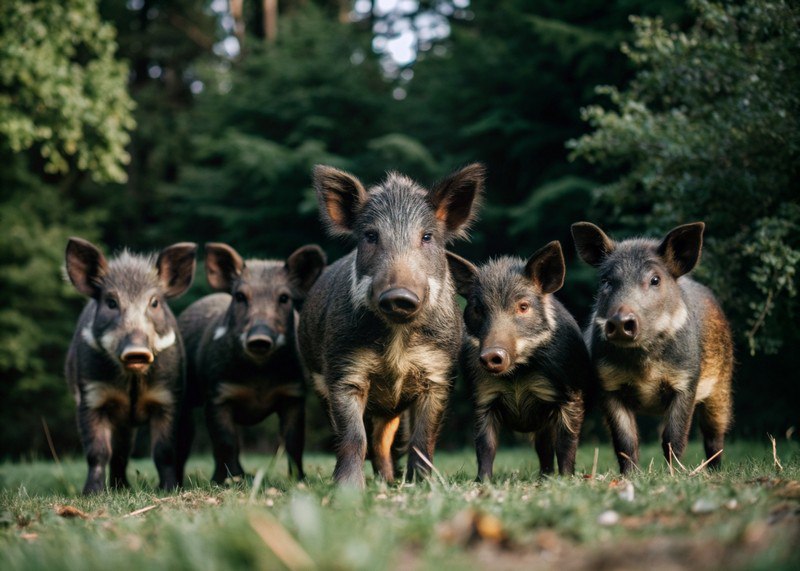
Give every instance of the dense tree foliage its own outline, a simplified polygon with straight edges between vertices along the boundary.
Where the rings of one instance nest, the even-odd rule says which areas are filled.
[[[790,2],[753,0],[737,5],[721,5],[704,1],[693,2],[698,20],[687,33],[668,29],[659,19],[635,18],[636,39],[625,51],[640,71],[626,89],[604,88],[600,91],[610,97],[612,109],[592,105],[583,112],[595,131],[572,143],[576,156],[602,166],[622,166],[625,175],[599,190],[599,198],[611,206],[616,226],[635,232],[659,232],[690,219],[707,221],[706,256],[698,274],[718,292],[737,330],[752,352],[761,349],[771,351],[800,340],[797,324],[799,306],[797,265],[800,260],[800,53],[800,12]]]
[[[79,0],[67,3],[37,2],[5,2],[0,5],[0,211],[0,355],[0,400],[4,427],[0,432],[0,454],[46,448],[40,417],[49,419],[54,429],[65,433],[72,408],[60,370],[80,300],[63,281],[60,272],[67,237],[77,232],[92,237],[103,216],[103,207],[84,208],[78,215],[69,192],[84,174],[98,181],[124,181],[133,103],[126,89],[127,67],[116,58],[115,28],[100,20],[95,1]]]

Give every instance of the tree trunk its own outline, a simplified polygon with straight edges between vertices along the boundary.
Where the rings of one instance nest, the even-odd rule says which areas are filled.
[[[274,43],[277,37],[278,0],[263,0],[263,23],[265,39],[270,44]]]

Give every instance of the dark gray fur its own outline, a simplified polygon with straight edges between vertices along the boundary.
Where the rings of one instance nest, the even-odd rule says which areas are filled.
[[[730,328],[712,292],[686,275],[697,263],[700,257],[704,227],[702,223],[689,224],[675,228],[661,240],[637,238],[614,242],[597,227],[588,223],[573,224],[573,233],[580,256],[598,269],[600,284],[591,321],[585,333],[602,391],[602,403],[622,472],[627,474],[638,462],[638,434],[634,414],[639,413],[663,416],[662,448],[667,461],[681,457],[686,445],[693,413],[697,407],[707,455],[712,458],[711,467],[719,467],[723,439],[731,420],[731,381],[733,366],[733,348]],[[608,322],[622,317],[635,334],[618,341],[609,330]]]
[[[73,237],[67,247],[67,273],[78,290],[92,297],[81,313],[66,359],[65,372],[68,384],[76,400],[78,427],[89,467],[84,493],[99,492],[105,487],[105,467],[110,461],[111,487],[128,487],[126,468],[131,449],[134,427],[150,422],[152,447],[161,489],[172,489],[183,480],[174,460],[177,423],[184,386],[185,368],[184,350],[175,319],[164,299],[182,294],[190,285],[194,270],[195,244],[177,244],[162,251],[159,257],[133,255],[126,251],[108,262],[94,245]],[[145,354],[149,351],[153,359],[149,366],[132,363],[139,370],[129,370],[122,362],[122,355],[133,346]],[[171,339],[170,332],[174,332],[174,341],[159,351],[158,342]],[[137,308],[147,307],[145,315],[135,314]]]
[[[310,292],[299,323],[298,341],[305,372],[328,407],[337,441],[337,465],[333,476],[338,483],[364,486],[363,465],[369,443],[376,473],[390,482],[394,477],[406,437],[410,438],[407,478],[429,473],[427,462],[432,460],[435,443],[451,386],[461,338],[462,322],[445,256],[445,246],[450,240],[463,235],[474,215],[475,203],[482,190],[483,169],[475,164],[452,175],[428,192],[403,175],[389,174],[385,181],[367,191],[354,176],[328,167],[316,167],[315,180],[322,216],[332,234],[355,236],[357,249],[328,267]],[[383,291],[411,291],[419,300],[411,317],[388,315],[380,309]],[[406,414],[410,409],[414,420],[406,436]]]
[[[452,272],[456,277],[459,292],[468,300],[465,312],[466,333],[461,356],[461,369],[472,389],[476,421],[475,437],[479,480],[491,479],[500,429],[504,427],[520,432],[535,433],[535,446],[543,475],[554,471],[554,452],[561,475],[574,473],[576,451],[584,416],[586,391],[592,381],[591,363],[577,322],[563,305],[551,294],[563,284],[564,269],[560,246],[555,242],[539,251],[526,262],[518,258],[502,257],[476,267],[460,257],[448,254]],[[494,371],[480,360],[492,354],[495,349],[510,355],[504,371]],[[549,258],[547,264],[535,269],[537,259]]]
[[[237,479],[245,474],[239,460],[239,426],[253,426],[275,412],[279,415],[281,437],[288,456],[290,472],[300,479],[304,477],[302,462],[305,428],[305,391],[302,374],[296,354],[295,331],[297,312],[309,288],[325,266],[325,255],[316,245],[299,248],[287,261],[242,260],[228,245],[207,245],[207,271],[213,265],[208,254],[213,246],[237,266],[226,268],[224,262],[220,271],[231,271],[225,276],[208,277],[213,286],[228,291],[209,295],[195,302],[180,315],[178,323],[185,340],[188,362],[187,407],[204,406],[207,426],[212,443],[215,466],[212,481],[221,485],[227,478]],[[258,354],[248,350],[248,334],[259,335],[272,341],[271,347]],[[189,436],[179,444],[179,458],[182,465],[188,457],[192,430],[190,426],[181,433]],[[289,262],[301,259],[306,263],[294,264]]]

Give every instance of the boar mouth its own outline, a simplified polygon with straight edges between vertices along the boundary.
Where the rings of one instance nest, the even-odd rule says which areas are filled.
[[[154,357],[151,352],[143,350],[128,350],[123,353],[120,359],[124,368],[129,371],[136,372],[142,372],[147,370],[154,361]]]

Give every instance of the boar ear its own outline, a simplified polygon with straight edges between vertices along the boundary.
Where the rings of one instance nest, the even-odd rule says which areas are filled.
[[[608,255],[614,251],[615,247],[614,242],[597,226],[588,222],[578,222],[571,225],[571,231],[579,256],[587,263],[593,266],[599,266]]]
[[[465,237],[470,224],[475,218],[485,181],[485,167],[479,163],[473,163],[456,172],[451,174],[435,185],[428,195],[428,199],[435,209],[436,218],[444,222],[450,238],[461,238]]]
[[[242,273],[245,266],[245,262],[235,249],[224,243],[212,243],[205,244],[205,266],[207,282],[216,291],[231,292],[234,282]]]
[[[469,261],[447,250],[446,255],[450,272],[454,280],[456,286],[456,290],[459,295],[466,298],[469,294],[477,274],[477,268]]]
[[[195,270],[195,258],[197,247],[196,243],[182,242],[164,248],[159,254],[156,262],[156,266],[164,291],[165,298],[174,298],[184,293],[191,286]]]
[[[563,285],[566,271],[565,262],[562,249],[559,241],[552,241],[540,249],[531,256],[527,262],[525,268],[525,274],[540,290],[544,294],[550,294],[559,290]]]
[[[669,232],[658,247],[658,254],[662,258],[673,277],[677,278],[691,271],[699,261],[703,242],[703,234],[705,225],[702,221],[676,227]]]
[[[357,215],[367,199],[367,192],[359,180],[353,175],[329,166],[319,165],[314,167],[313,176],[314,186],[316,190],[321,216],[331,235],[348,235],[352,232]]]
[[[71,282],[79,292],[87,296],[97,298],[100,293],[100,280],[107,270],[107,261],[98,248],[91,243],[81,238],[71,237],[68,242],[65,257],[67,274]]]
[[[299,248],[290,255],[286,262],[285,267],[290,277],[290,280],[298,298],[304,298],[324,269],[326,264],[326,256],[323,250],[317,245],[307,245]]]

